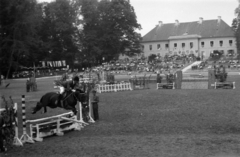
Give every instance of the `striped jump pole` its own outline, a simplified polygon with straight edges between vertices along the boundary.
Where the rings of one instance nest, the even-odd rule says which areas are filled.
[[[80,117],[77,117],[78,121],[81,122],[80,128],[83,128],[83,125],[88,125],[88,123],[84,122],[82,112],[82,103],[80,102],[79,101],[77,107],[78,105],[78,114],[79,112],[78,116]]]
[[[89,103],[88,101],[89,105],[88,103],[89,107],[89,122],[94,123],[95,123],[95,122],[92,117],[92,112],[93,114],[92,107],[91,101],[89,96]]]
[[[16,115],[15,120],[16,121],[15,128],[15,136],[13,141],[13,145],[18,146],[23,146],[23,144],[19,138],[18,135],[18,117],[17,112],[18,110],[17,103],[14,103],[14,111],[15,113],[14,114]]]
[[[30,143],[35,143],[31,137],[27,134],[26,127],[26,115],[25,100],[25,95],[22,95],[22,118],[23,130],[23,134],[20,139],[20,141],[23,143],[27,143],[25,142]]]

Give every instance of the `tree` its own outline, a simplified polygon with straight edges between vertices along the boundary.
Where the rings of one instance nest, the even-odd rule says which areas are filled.
[[[240,60],[240,0],[237,1],[239,1],[239,5],[235,10],[235,15],[237,16],[233,21],[235,25],[235,32],[236,42],[238,57]]]
[[[232,22],[232,29],[236,32],[237,31],[238,23],[237,18],[234,18]]]
[[[84,21],[83,37],[83,50],[87,56],[94,56],[92,58],[93,62],[101,62],[103,57],[104,57],[107,62],[117,57],[121,54],[125,54],[130,52],[130,55],[136,53],[140,53],[141,51],[140,40],[141,42],[141,35],[135,32],[136,29],[141,29],[141,26],[137,22],[135,13],[133,8],[127,0],[102,0],[98,2],[97,0],[84,0],[83,2],[82,13]]]
[[[43,2],[41,5],[43,10],[42,27],[39,33],[43,44],[43,51],[47,54],[43,60],[66,60],[68,64],[72,67],[77,53],[78,53],[81,45],[80,40],[80,33],[79,25],[81,24],[81,20],[79,19],[80,11],[79,9],[81,4],[79,0],[56,0],[56,1],[48,4]]]
[[[39,19],[40,14],[36,4],[36,0],[1,0],[0,5],[0,40],[0,73],[3,73],[8,78],[13,69],[13,67],[17,67],[20,60],[24,56],[30,54],[30,50],[38,44],[38,36],[36,31],[40,24]]]
[[[83,0],[81,11],[83,18],[84,25],[83,25],[82,48],[83,56],[82,63],[85,64],[87,63],[88,65],[89,66],[97,60],[96,58],[102,53],[102,50],[100,48],[99,41],[99,37],[98,33],[99,29],[99,18],[98,5],[98,1],[96,0]]]

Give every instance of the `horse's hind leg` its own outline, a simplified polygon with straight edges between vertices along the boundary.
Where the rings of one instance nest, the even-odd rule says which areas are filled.
[[[37,104],[35,108],[33,108],[32,114],[34,114],[38,111],[43,107],[44,107],[42,103],[41,102],[37,102]]]
[[[44,113],[48,112],[47,111],[47,107],[45,105],[44,107]]]

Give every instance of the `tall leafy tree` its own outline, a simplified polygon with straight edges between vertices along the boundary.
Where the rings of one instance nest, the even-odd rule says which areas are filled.
[[[234,18],[232,22],[232,28],[235,32],[236,31],[238,26],[238,22],[237,18]]]
[[[235,10],[235,15],[237,16],[233,21],[234,24],[235,22],[235,29],[236,43],[237,48],[238,58],[240,58],[240,0],[238,0],[239,4],[237,8]]]
[[[45,3],[42,4],[43,14],[42,23],[43,23],[42,27],[40,31],[43,48],[43,51],[47,54],[45,60],[67,60],[68,64],[72,66],[75,59],[76,53],[78,53],[80,48],[79,27],[81,20],[79,19],[80,11],[80,5],[81,5],[80,1],[74,0],[57,0],[49,4]]]
[[[83,51],[82,62],[83,64],[87,64],[87,66],[91,66],[91,63],[95,61],[96,60],[96,56],[99,56],[102,52],[102,51],[99,46],[99,38],[98,34],[99,28],[99,19],[98,4],[98,0],[83,0],[82,5],[81,11],[83,19],[83,23],[82,42],[82,53]]]
[[[141,35],[135,32],[136,29],[141,29],[141,26],[137,22],[136,16],[133,8],[128,0],[103,0],[99,1],[95,0],[84,0],[82,11],[84,22],[83,37],[84,35],[83,44],[83,48],[86,54],[90,56],[94,53],[94,57],[91,58],[96,62],[100,62],[103,57],[108,61],[112,59],[116,58],[121,54],[128,54],[139,53],[141,52],[140,45]]]
[[[140,51],[140,44],[141,36],[135,32],[136,29],[140,29],[141,28],[140,24],[137,23],[136,15],[135,14],[134,9],[130,4],[128,0],[114,0],[110,1],[106,0],[102,0],[99,5],[100,15],[100,19],[102,19],[100,22],[102,40],[103,41],[101,45],[104,50],[110,58],[115,57],[122,53],[126,53],[125,50],[128,50],[127,54],[139,53]]]
[[[0,3],[0,42],[0,73],[4,73],[7,78],[14,67],[17,67],[19,61],[26,58],[23,56],[28,56],[31,52],[32,48],[37,46],[38,40],[37,30],[40,24],[39,21],[40,11],[37,7],[36,0],[1,0]]]

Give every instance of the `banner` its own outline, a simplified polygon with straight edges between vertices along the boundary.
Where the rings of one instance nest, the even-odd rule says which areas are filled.
[[[58,66],[61,67],[62,66],[61,61],[58,61]]]
[[[64,59],[62,62],[63,67],[64,66],[66,66],[66,63]]]
[[[39,61],[42,62],[42,67],[43,67],[47,66],[45,65],[45,61]]]
[[[52,61],[47,61],[47,66],[53,67],[52,66]]]
[[[64,60],[60,61],[40,61],[42,65],[42,67],[47,67],[45,66],[50,67],[64,67],[62,66],[66,67],[67,65],[66,66],[66,61]]]

